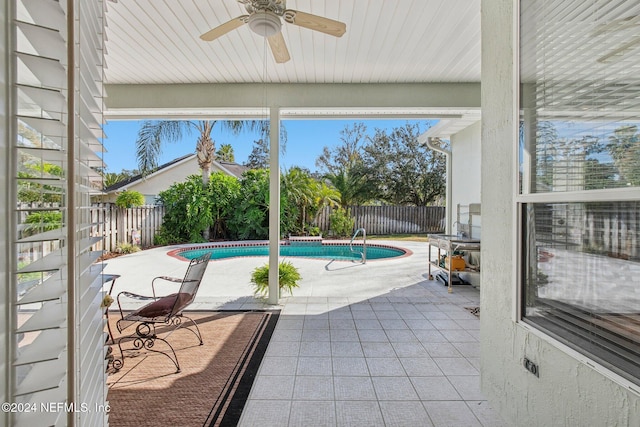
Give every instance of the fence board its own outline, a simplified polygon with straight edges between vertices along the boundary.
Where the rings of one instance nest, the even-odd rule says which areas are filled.
[[[350,206],[351,213],[355,220],[355,228],[365,228],[368,234],[403,234],[444,232],[443,227],[445,212],[445,207],[419,206]],[[330,230],[330,218],[331,208],[326,207],[318,213],[314,224],[325,234]]]
[[[93,250],[103,250],[107,252],[111,252],[115,251],[118,245],[123,242],[132,243],[133,232],[137,230],[140,234],[140,244],[143,248],[152,246],[154,241],[155,235],[159,229],[164,215],[164,206],[145,206],[127,209],[121,209],[112,204],[106,203],[100,204],[93,204],[91,208],[91,221],[95,224],[92,228],[92,236],[100,236],[104,237],[103,241],[95,244]]]

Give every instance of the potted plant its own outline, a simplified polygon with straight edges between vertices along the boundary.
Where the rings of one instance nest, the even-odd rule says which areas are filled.
[[[283,261],[279,263],[279,289],[280,295],[284,289],[292,295],[293,293],[293,289],[299,287],[298,281],[301,280],[301,276],[297,268],[291,263],[287,261]],[[269,265],[267,264],[254,269],[251,276],[251,282],[254,286],[254,294],[264,297],[268,294],[269,284]]]

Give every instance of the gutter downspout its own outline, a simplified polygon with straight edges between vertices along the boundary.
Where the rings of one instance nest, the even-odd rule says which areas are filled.
[[[436,137],[424,137],[423,134],[418,137],[418,142],[425,144],[430,149],[442,154],[446,156],[446,184],[445,207],[445,217],[446,223],[445,230],[445,234],[453,234],[452,229],[452,205],[451,207],[452,199],[452,154],[451,150],[447,150],[433,144],[436,141],[441,142],[441,139]]]

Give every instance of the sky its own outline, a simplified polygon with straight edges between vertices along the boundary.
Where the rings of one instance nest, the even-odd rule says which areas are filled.
[[[351,120],[287,120],[282,122],[287,132],[286,152],[281,158],[281,168],[287,169],[293,166],[301,166],[316,172],[315,160],[321,153],[324,146],[332,147],[341,144],[340,133],[345,127],[361,122],[367,127],[367,134],[373,136],[376,128],[390,130],[395,127],[418,123],[422,133],[436,122],[432,120]],[[135,152],[135,143],[142,121],[109,121],[103,126],[106,137],[103,141],[106,151],[104,157],[108,172],[118,173],[124,169],[129,170],[137,169],[137,162]],[[217,150],[221,144],[231,144],[234,150],[235,160],[239,164],[245,163],[253,147],[253,141],[259,139],[259,135],[246,132],[237,137],[215,125],[212,135]],[[193,132],[181,141],[163,144],[161,157],[157,160],[159,165],[195,151],[197,133]]]

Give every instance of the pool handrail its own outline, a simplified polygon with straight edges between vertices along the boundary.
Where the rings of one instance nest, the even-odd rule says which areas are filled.
[[[350,250],[352,253],[355,252],[353,248],[353,244],[354,240],[360,232],[362,232],[363,240],[363,249],[361,253],[360,253],[362,260],[362,264],[366,264],[366,232],[365,228],[358,228],[355,232],[349,244]]]

